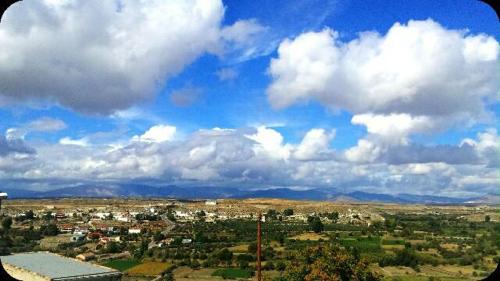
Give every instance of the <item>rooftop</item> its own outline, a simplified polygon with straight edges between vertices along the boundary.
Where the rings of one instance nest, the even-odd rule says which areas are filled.
[[[75,259],[64,257],[59,255],[46,252],[33,252],[31,253],[22,253],[5,256],[0,257],[2,263],[27,270],[52,279],[83,276],[96,275],[119,275],[120,273],[113,269],[80,261]]]

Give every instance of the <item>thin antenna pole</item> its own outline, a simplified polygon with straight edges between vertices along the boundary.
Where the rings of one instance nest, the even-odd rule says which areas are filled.
[[[257,281],[262,281],[261,266],[261,223],[262,215],[260,211],[258,215],[257,230],[257,262],[256,266],[257,270]]]

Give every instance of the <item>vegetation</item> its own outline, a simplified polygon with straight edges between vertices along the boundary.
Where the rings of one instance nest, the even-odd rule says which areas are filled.
[[[369,281],[381,280],[379,276],[373,273],[368,267],[368,262],[350,253],[346,250],[333,246],[328,245],[324,246],[309,247],[295,256],[294,259],[286,269],[284,276],[279,278],[279,280],[296,281],[311,281],[315,280],[334,281],[364,280]]]
[[[114,260],[104,263],[103,265],[123,272],[131,268],[140,264],[140,261],[133,259],[117,259],[119,260]]]
[[[224,279],[233,279],[242,278],[246,279],[251,277],[252,275],[253,277],[253,270],[244,269],[238,268],[226,268],[224,269],[219,269],[215,271],[212,275],[215,276],[219,276],[223,278]]]
[[[370,220],[364,215],[352,211],[346,219],[346,214],[337,212],[310,213],[302,218],[297,207],[265,210],[266,219],[262,229],[262,257],[265,280],[431,280],[470,280],[479,279],[491,272],[500,260],[500,225],[497,215],[475,214],[475,220],[469,220],[462,214],[425,214],[395,212],[381,213],[384,219]],[[1,218],[0,234],[0,254],[44,250],[40,241],[58,241],[52,251],[73,257],[81,253],[93,252],[97,263],[117,269],[134,278],[144,276],[157,277],[161,280],[174,280],[184,270],[180,276],[190,276],[192,272],[204,272],[209,280],[212,275],[227,279],[250,278],[255,271],[257,245],[255,219],[232,219],[211,221],[209,211],[194,211],[194,219],[188,221],[179,219],[167,230],[159,228],[144,229],[140,234],[128,234],[127,229],[120,228],[112,230],[102,229],[92,230],[84,241],[70,242],[70,234],[62,235],[61,222],[49,212],[35,214],[26,210],[23,216]],[[157,214],[140,214],[136,216],[137,224],[176,220],[171,208]],[[102,236],[113,236],[120,239],[101,240]],[[79,220],[86,221],[89,217],[80,215]]]

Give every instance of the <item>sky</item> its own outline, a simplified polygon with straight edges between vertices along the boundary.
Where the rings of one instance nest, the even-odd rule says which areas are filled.
[[[338,0],[257,1],[243,0],[130,1],[24,0],[7,9],[0,25],[0,187],[47,190],[85,183],[120,183],[139,182],[155,185],[204,186],[208,188],[231,187],[258,189],[285,187],[296,189],[319,188],[346,192],[359,191],[393,194],[404,193],[465,197],[499,193],[500,152],[499,123],[500,105],[499,22],[493,10],[481,1],[360,1]]]

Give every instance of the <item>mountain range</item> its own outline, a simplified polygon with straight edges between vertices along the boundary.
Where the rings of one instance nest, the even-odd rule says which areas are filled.
[[[210,187],[206,186],[186,187],[182,187],[173,185],[163,186],[155,186],[135,184],[126,184],[104,185],[81,185],[46,191],[36,191],[24,189],[4,189],[9,195],[10,199],[61,198],[75,198],[79,197],[98,198],[122,198],[126,197],[139,198],[164,198],[187,199],[209,199],[232,198],[236,199],[253,198],[274,198],[298,200],[311,200],[353,202],[376,202],[406,204],[496,204],[500,203],[500,195],[488,195],[480,197],[459,198],[439,196],[407,194],[405,193],[391,195],[387,194],[371,193],[359,191],[349,192],[340,192],[322,189],[297,190],[286,188],[281,188],[254,190],[247,190],[231,187]]]

